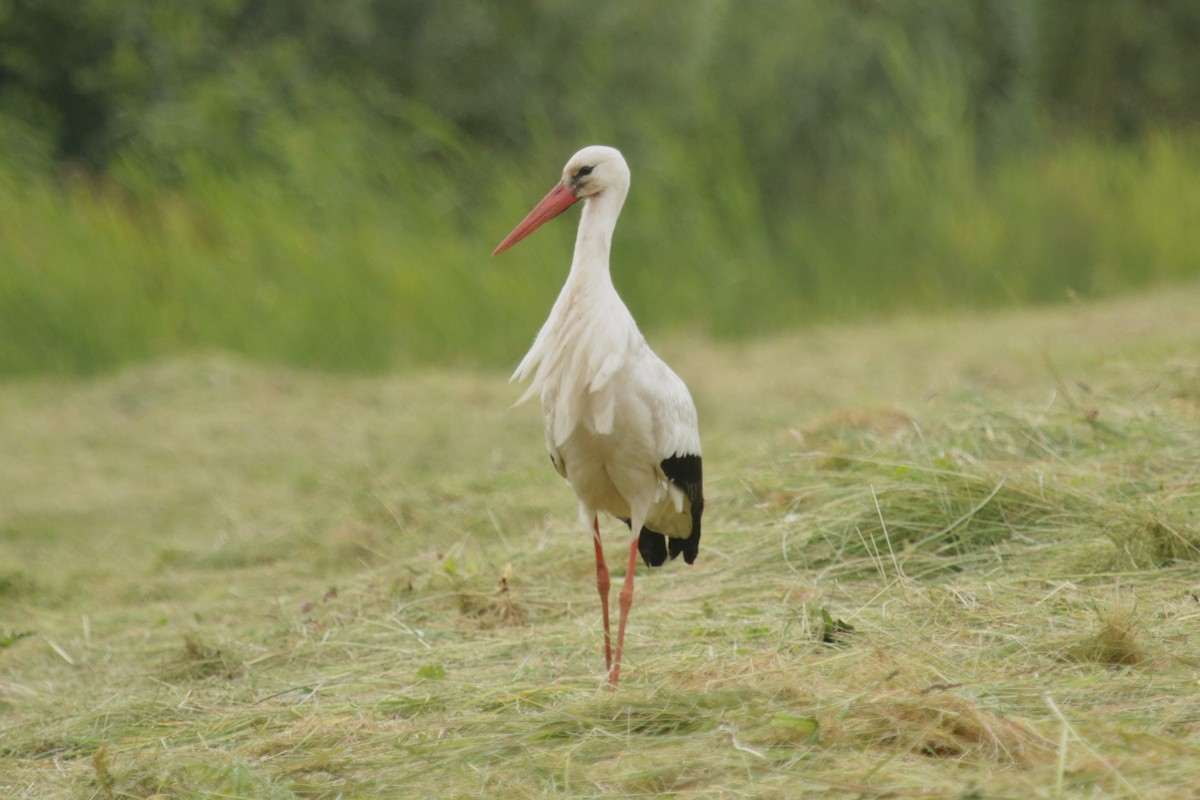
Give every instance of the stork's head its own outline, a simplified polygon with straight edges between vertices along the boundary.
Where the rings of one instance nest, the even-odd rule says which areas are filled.
[[[564,168],[561,180],[508,236],[500,243],[493,253],[495,255],[513,246],[546,222],[559,215],[578,200],[584,200],[606,194],[614,194],[622,203],[629,187],[630,174],[627,164],[619,151],[611,147],[595,145],[584,148],[571,157]]]
[[[583,199],[607,190],[627,192],[630,180],[630,173],[624,158],[618,150],[605,146],[595,145],[584,148],[571,157],[564,168],[560,185],[569,188],[576,199]]]

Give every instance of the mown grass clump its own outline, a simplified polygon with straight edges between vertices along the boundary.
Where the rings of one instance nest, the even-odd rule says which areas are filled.
[[[1111,666],[1135,666],[1142,663],[1146,657],[1140,643],[1142,624],[1133,607],[1119,606],[1099,613],[1094,630],[1080,641],[1068,647],[1065,653],[1066,658],[1073,661]]]
[[[1200,522],[1193,509],[1179,508],[1180,503],[1158,499],[1117,506],[1103,528],[1119,552],[1119,561],[1134,567],[1165,567],[1182,561],[1189,562],[1200,560]]]
[[[975,759],[1029,767],[1047,759],[1051,751],[1051,745],[1031,727],[987,709],[972,701],[949,692],[936,691],[927,693],[899,694],[878,697],[854,706],[839,719],[830,736],[833,742],[864,745],[905,755],[912,754],[934,759]]]
[[[518,625],[525,623],[529,617],[529,612],[517,597],[510,584],[511,566],[507,564],[493,592],[472,591],[466,588],[460,589],[458,597],[461,612],[465,615],[479,619],[485,625],[495,624]]]
[[[164,663],[161,673],[164,681],[192,681],[215,677],[227,679],[235,678],[243,668],[243,664],[237,656],[233,647],[227,643],[215,643],[195,631],[189,631],[183,635],[182,648]]]
[[[1036,539],[1039,531],[1057,530],[1070,519],[1070,502],[1062,498],[1049,498],[1035,486],[1021,485],[1020,479],[1004,475],[955,473],[936,469],[924,470],[919,465],[914,469],[901,467],[877,486],[868,469],[853,474],[872,488],[859,515],[813,537],[804,548],[812,568],[867,569],[919,578],[939,572],[979,568],[987,562],[999,563],[999,546],[1019,537]]]

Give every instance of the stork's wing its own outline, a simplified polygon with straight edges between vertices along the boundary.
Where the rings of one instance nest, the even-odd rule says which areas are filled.
[[[678,511],[684,512],[684,499],[690,516],[690,526],[685,522],[672,530],[661,531],[645,528],[640,532],[639,551],[648,565],[657,566],[682,553],[686,563],[692,564],[697,556],[701,530],[701,517],[704,505],[701,449],[695,405],[684,383],[669,367],[646,348],[644,361],[640,365],[642,393],[648,398],[654,421],[655,448],[659,459],[656,469],[665,483]]]
[[[696,408],[691,396],[682,380],[646,346],[643,358],[639,359],[639,389],[650,410],[653,421],[653,433],[655,450],[659,460],[667,459],[673,456],[702,455]]]

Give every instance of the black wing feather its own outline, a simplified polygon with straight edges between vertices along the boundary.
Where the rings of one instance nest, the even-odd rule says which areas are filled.
[[[667,540],[664,535],[643,527],[638,540],[638,550],[647,566],[654,567],[661,566],[667,559],[668,553]]]
[[[682,490],[689,499],[691,507],[692,525],[690,535],[686,538],[671,538],[667,541],[671,559],[682,553],[686,563],[692,564],[697,556],[701,532],[701,518],[704,506],[702,470],[702,460],[700,455],[675,455],[661,461],[661,467],[667,478]]]

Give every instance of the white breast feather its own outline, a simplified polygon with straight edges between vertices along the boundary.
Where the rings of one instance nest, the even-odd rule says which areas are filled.
[[[644,341],[628,311],[614,292],[585,292],[569,286],[564,288],[531,348],[514,373],[513,380],[523,380],[532,376],[529,386],[517,402],[521,403],[536,394],[540,394],[546,419],[548,443],[557,447],[580,425],[605,435],[613,431],[616,400],[612,379],[623,369],[629,357]]]

